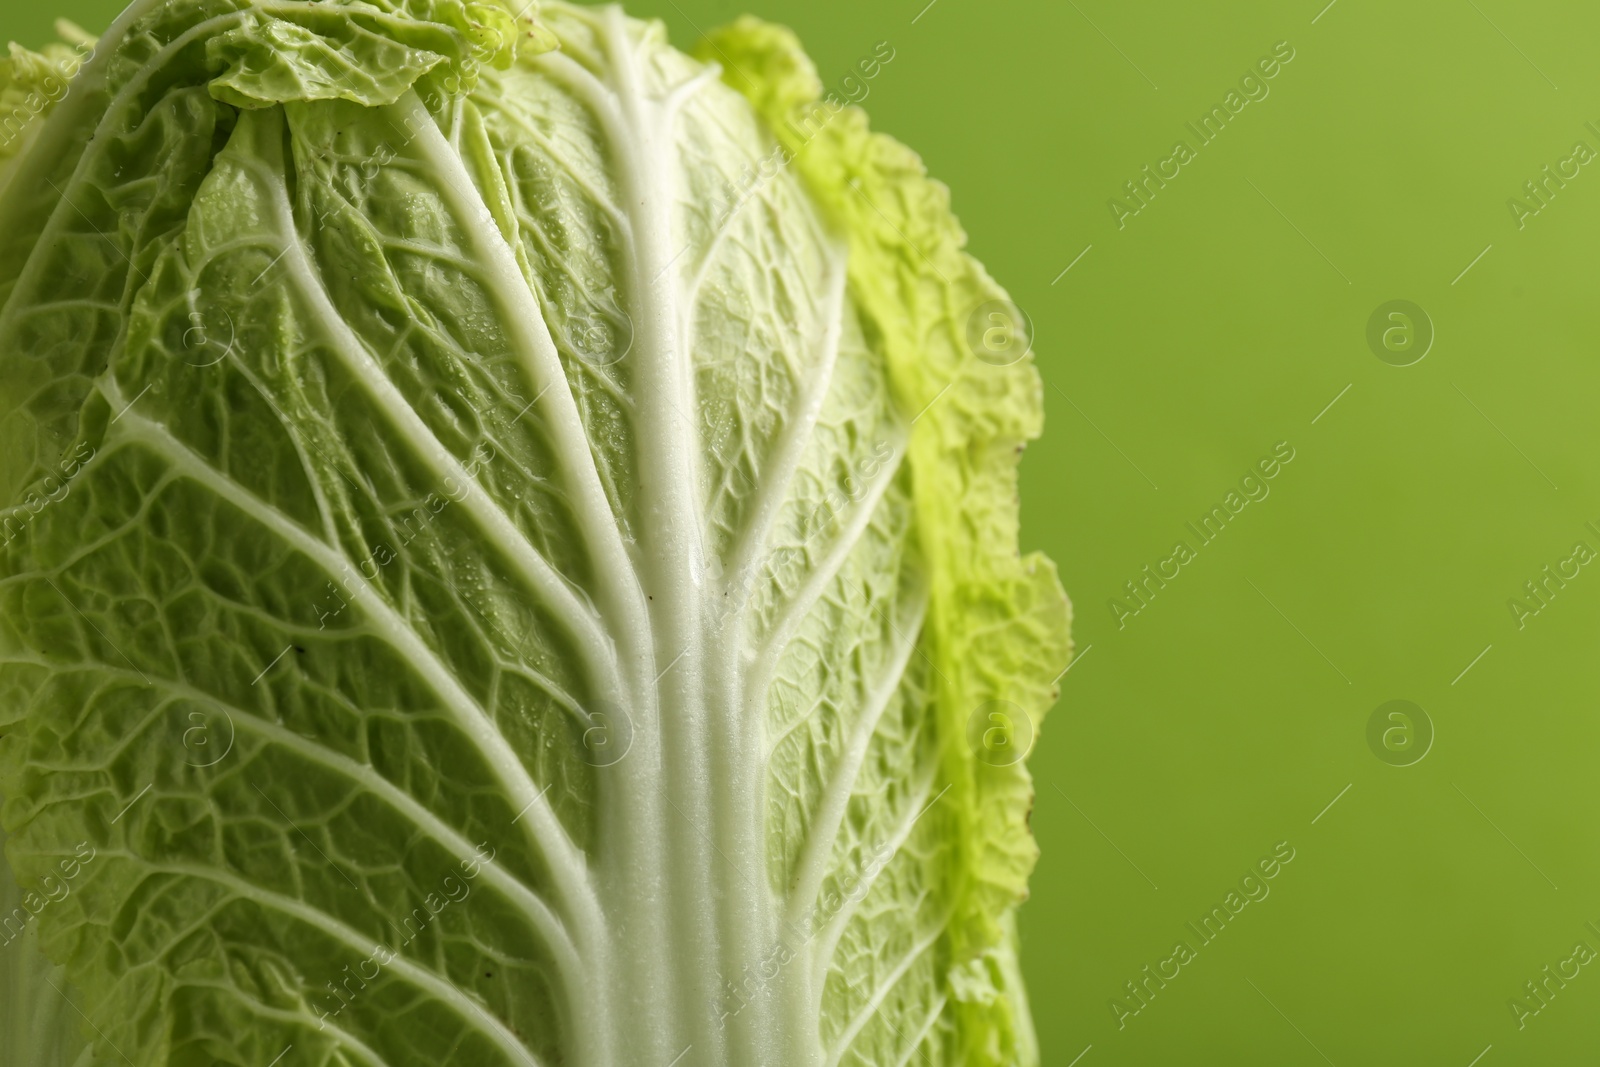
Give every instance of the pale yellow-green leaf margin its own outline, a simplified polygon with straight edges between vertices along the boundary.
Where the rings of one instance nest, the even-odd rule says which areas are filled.
[[[0,161],[20,153],[32,133],[68,92],[73,77],[92,52],[95,38],[68,20],[58,19],[54,26],[60,40],[47,44],[37,52],[13,42],[9,42],[7,54],[0,56]]]
[[[335,3],[244,10],[241,25],[207,41],[207,61],[216,71],[209,88],[214,97],[239,108],[254,109],[292,101],[347,100],[370,107],[392,104],[431,73],[448,95],[471,90],[484,66],[504,70],[518,57],[554,48],[555,40],[537,20],[538,4],[519,4],[520,11],[513,11],[508,0],[339,0]]]
[[[886,135],[871,132],[865,113],[824,92],[813,65],[790,30],[747,17],[711,34],[696,50],[700,59],[722,65],[724,82],[747,96],[791,156],[794,167],[849,240],[851,291],[887,355],[898,402],[916,418],[909,448],[921,540],[935,573],[929,631],[938,673],[938,702],[949,802],[963,820],[951,876],[955,909],[948,935],[948,990],[958,1021],[958,1062],[969,1067],[1036,1065],[1038,1053],[1016,957],[1015,907],[1023,901],[1038,849],[1027,824],[1035,794],[1024,763],[996,766],[979,758],[968,742],[969,718],[988,701],[1007,700],[1029,716],[1035,736],[1071,654],[1070,607],[1050,559],[1018,554],[1018,463],[1023,446],[1042,429],[1042,384],[1030,356],[1004,367],[977,359],[967,340],[972,312],[992,300],[1014,309],[1005,292],[965,250],[966,236],[950,209],[948,188],[929,178],[918,155]]]

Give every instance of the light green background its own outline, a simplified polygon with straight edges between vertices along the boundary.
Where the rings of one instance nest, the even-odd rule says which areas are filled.
[[[976,253],[1032,316],[1048,411],[1047,437],[1027,453],[1023,491],[1026,545],[1054,556],[1076,605],[1079,654],[1034,755],[1041,860],[1023,917],[1024,961],[1047,1065],[1379,1065],[1564,1065],[1591,1062],[1600,1032],[1600,961],[1585,967],[1520,1031],[1506,1002],[1583,940],[1600,951],[1600,879],[1596,631],[1600,624],[1600,566],[1586,567],[1520,630],[1506,602],[1600,526],[1600,304],[1594,294],[1600,215],[1600,161],[1586,166],[1520,231],[1506,202],[1581,139],[1600,150],[1599,10],[1590,4],[1493,0],[1179,3],[763,0],[755,13],[796,27],[832,83],[885,40],[897,50],[865,101],[876,125],[914,146],[950,187]],[[1106,603],[1177,540],[1280,440],[1296,449],[1265,500],[1251,504],[1122,630]],[[1146,163],[1154,164],[1278,42],[1289,41],[1296,58],[1121,231],[1106,204]],[[1296,858],[1121,1031],[1107,1003],[1172,944],[1280,841]],[[1438,333],[1426,359],[1402,369],[1378,361],[1364,340],[1369,314],[1397,297],[1422,305]],[[1395,697],[1421,704],[1438,732],[1431,752],[1413,767],[1387,766],[1366,745],[1368,716]],[[37,43],[56,13],[103,26],[117,3],[58,0],[4,8],[0,31]],[[680,45],[744,10],[745,0],[641,0],[633,10],[664,16]]]

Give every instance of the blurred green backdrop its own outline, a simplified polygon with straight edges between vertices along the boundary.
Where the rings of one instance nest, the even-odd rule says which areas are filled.
[[[1600,552],[1599,303],[1592,294],[1600,224],[1599,8],[1574,2],[1490,0],[1235,0],[1222,4],[935,0],[760,0],[748,9],[800,31],[827,82],[837,82],[884,40],[896,50],[864,101],[877,126],[915,147],[951,189],[975,251],[1032,317],[1050,421],[1024,463],[1025,545],[1053,555],[1076,606],[1079,655],[1033,757],[1041,860],[1023,916],[1024,961],[1047,1065],[1563,1065],[1590,1061],[1600,1026],[1600,879],[1596,633],[1600,626],[1600,572],[1575,545]],[[118,0],[51,0],[3,8],[0,33],[38,44],[57,14],[102,28]],[[680,45],[747,9],[747,0],[637,0],[631,10],[663,17]],[[1239,483],[1275,447],[1294,456],[1268,481]],[[1216,504],[1232,517],[1209,544],[1190,530]],[[1194,930],[1216,904],[1230,920],[1209,944]],[[1227,124],[1208,144],[1196,131],[1215,105]],[[1370,720],[1391,699],[1413,702],[1409,718]],[[1277,849],[1273,878],[1240,882]]]

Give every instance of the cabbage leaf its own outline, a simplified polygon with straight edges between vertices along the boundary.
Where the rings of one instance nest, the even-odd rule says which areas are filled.
[[[0,1051],[25,1064],[545,1067],[1024,1065],[1038,1062],[1017,964],[1014,915],[1035,857],[1024,756],[1069,656],[1067,603],[1049,561],[1017,553],[1017,454],[1041,429],[1041,390],[1025,346],[975,346],[973,323],[1019,316],[965,246],[947,197],[914,155],[829,98],[790,32],[747,18],[711,35],[691,58],[619,9],[458,0],[137,0],[98,41],[64,26],[64,43],[0,63],[0,100],[19,118],[0,162],[0,770],[7,869],[0,872]]]

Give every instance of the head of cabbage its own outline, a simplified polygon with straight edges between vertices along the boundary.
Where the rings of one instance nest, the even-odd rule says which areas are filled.
[[[489,0],[138,0],[98,39],[62,23],[62,41],[36,54],[14,46],[0,73],[0,768],[6,867],[0,869],[0,1043],[6,1063],[382,1067],[869,1067],[1036,1063],[1012,915],[1034,861],[1024,755],[1068,657],[1068,607],[1049,561],[1017,554],[1016,457],[1041,424],[1041,392],[1012,303],[964,249],[945,188],[820,81],[789,31],[744,18],[684,54],[618,9]]]

